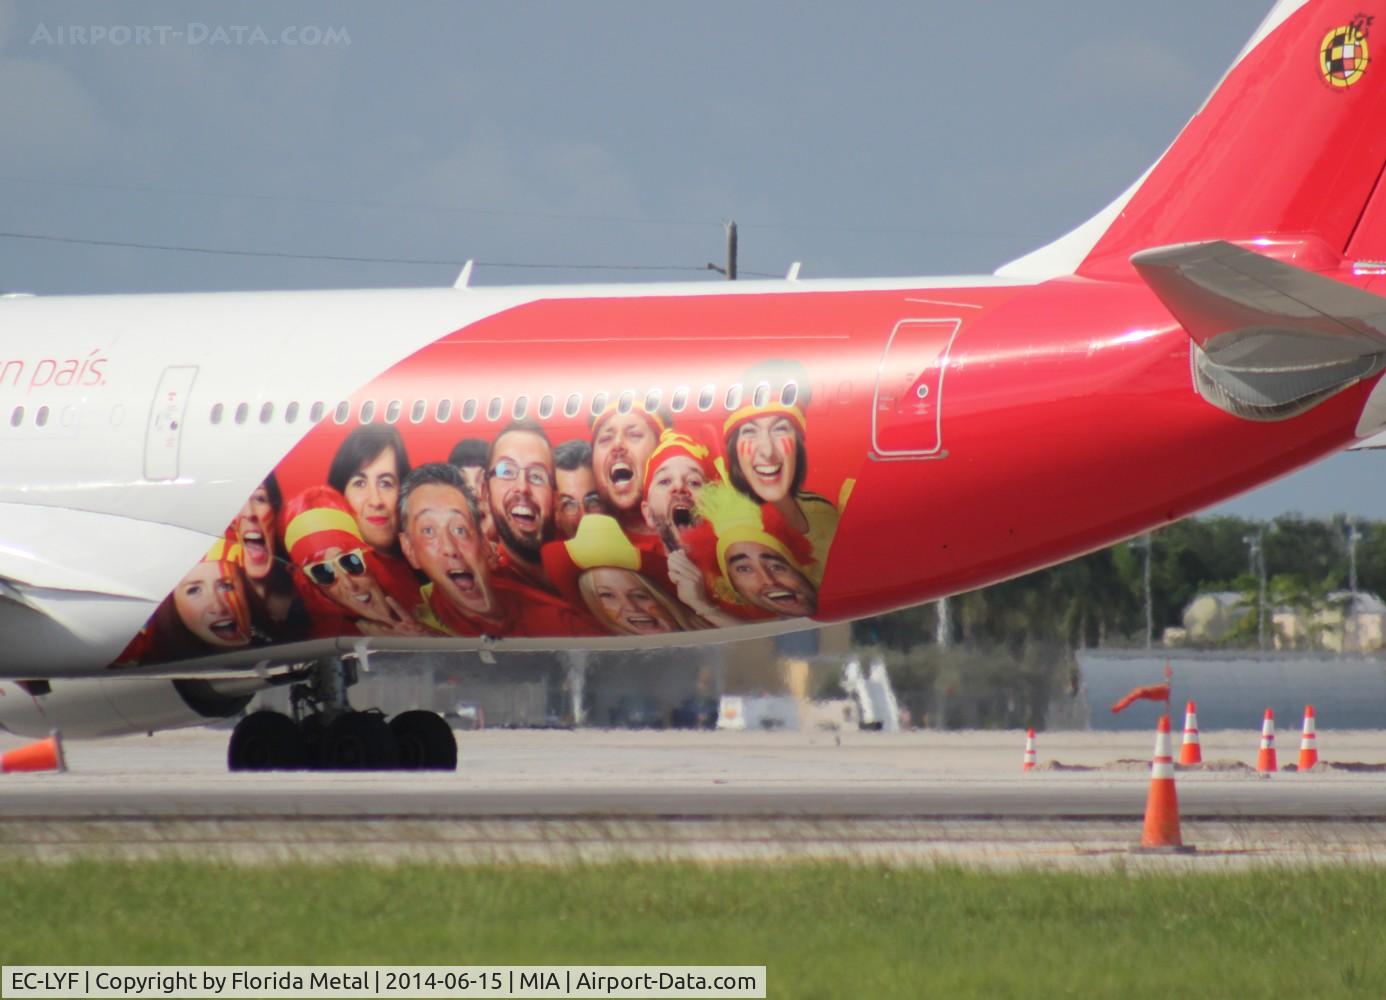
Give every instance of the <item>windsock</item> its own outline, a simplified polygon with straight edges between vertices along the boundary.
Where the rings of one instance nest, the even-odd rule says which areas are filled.
[[[1319,762],[1316,739],[1316,725],[1314,707],[1306,704],[1303,722],[1301,742],[1297,769],[1301,772],[1311,769]]]
[[[1257,759],[1256,771],[1264,773],[1275,773],[1278,769],[1277,757],[1275,747],[1275,729],[1273,711],[1268,707],[1265,712],[1260,747]]]
[[[1033,770],[1036,765],[1035,731],[1032,727],[1027,730],[1027,740],[1023,758],[1022,771],[1027,772]]]
[[[1187,850],[1182,844],[1172,751],[1171,729],[1168,715],[1162,715],[1158,722],[1154,754],[1141,843],[1141,850]]]
[[[1186,704],[1186,714],[1179,763],[1183,765],[1192,765],[1202,763],[1201,749],[1198,726],[1196,703],[1191,700]]]

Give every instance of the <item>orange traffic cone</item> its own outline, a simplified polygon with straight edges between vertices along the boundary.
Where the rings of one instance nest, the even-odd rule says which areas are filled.
[[[1265,712],[1260,747],[1257,759],[1256,771],[1264,773],[1275,773],[1278,769],[1277,756],[1275,748],[1275,729],[1273,711],[1268,707]]]
[[[1201,749],[1198,726],[1196,703],[1191,700],[1186,704],[1186,717],[1179,761],[1183,765],[1192,765],[1202,763]]]
[[[1023,758],[1022,771],[1027,772],[1033,770],[1036,765],[1035,732],[1033,728],[1027,729],[1027,740]]]
[[[1316,740],[1316,726],[1314,709],[1312,705],[1306,705],[1304,715],[1299,757],[1297,767],[1298,771],[1305,771],[1314,767],[1318,762],[1318,754]]]
[[[61,735],[55,730],[48,738],[9,751],[0,756],[0,773],[55,771],[63,772],[67,770],[63,753]]]
[[[1182,844],[1172,751],[1172,740],[1168,714],[1159,718],[1140,851],[1188,852],[1193,850]]]

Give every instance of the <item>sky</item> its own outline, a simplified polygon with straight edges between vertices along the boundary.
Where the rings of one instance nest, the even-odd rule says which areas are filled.
[[[798,260],[806,277],[985,273],[1078,225],[1119,193],[1157,157],[1211,89],[1269,8],[1269,0],[1173,0],[1161,4],[896,2],[533,2],[289,3],[73,3],[0,0],[0,234],[0,288],[40,294],[448,285],[462,260],[476,259],[474,284],[721,279],[705,265],[723,260],[725,219],[738,222],[742,276],[779,275]],[[1342,455],[1215,510],[1265,518],[1285,511],[1386,517],[1386,454]],[[91,241],[250,252],[243,255],[91,245]]]

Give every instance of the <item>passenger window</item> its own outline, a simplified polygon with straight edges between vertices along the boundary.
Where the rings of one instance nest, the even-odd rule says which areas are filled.
[[[581,408],[582,395],[578,393],[571,393],[567,399],[564,409],[564,415],[569,418],[576,417]]]
[[[726,410],[731,411],[737,409],[740,405],[742,397],[742,387],[740,382],[729,387],[726,393],[724,401]]]
[[[411,409],[410,418],[411,422],[415,424],[421,423],[426,416],[427,408],[426,400],[416,400],[413,404]]]
[[[37,410],[35,416],[35,424],[39,427],[43,427],[47,424],[50,411],[48,405],[42,405]]]
[[[705,412],[710,410],[714,402],[716,390],[715,386],[709,385],[703,387],[699,394],[698,403],[698,410]]]
[[[339,425],[345,424],[348,421],[350,413],[350,404],[346,401],[342,401],[337,404],[334,411],[334,422]]]
[[[443,399],[438,402],[435,412],[435,421],[439,423],[444,423],[450,418],[452,406],[452,399]]]
[[[10,421],[11,427],[19,427],[23,421],[25,411],[23,406],[16,406],[12,412]]]
[[[689,388],[685,386],[680,386],[675,389],[671,399],[670,406],[672,412],[677,413],[683,412],[687,405],[690,392]]]
[[[764,382],[757,385],[753,393],[753,404],[757,407],[763,407],[769,402],[770,392],[770,385]]]
[[[234,416],[235,423],[241,425],[245,423],[248,417],[248,405],[245,403],[240,403],[237,407]]]
[[[591,406],[591,412],[594,417],[600,414],[606,409],[608,399],[608,394],[604,392],[599,392],[593,395]]]
[[[474,420],[477,414],[478,404],[476,399],[467,399],[463,405],[461,413],[461,418],[463,422],[470,422]]]
[[[503,408],[503,400],[499,397],[493,397],[488,405],[487,414],[487,419],[494,422],[500,418]]]
[[[311,423],[316,424],[322,420],[325,410],[325,404],[321,401],[317,401],[312,404],[310,410],[309,419]]]
[[[546,395],[541,398],[538,409],[538,419],[545,420],[552,416],[555,405],[555,398],[551,395]]]
[[[295,401],[291,401],[287,406],[284,415],[285,422],[291,424],[296,422],[300,409],[299,404]]]
[[[780,395],[780,401],[783,406],[794,406],[798,397],[797,383],[790,381],[783,386]]]
[[[385,412],[385,419],[386,423],[393,424],[398,421],[402,410],[402,404],[397,400],[392,400],[387,404]]]
[[[628,389],[620,395],[618,402],[618,412],[623,414],[630,412],[634,404],[634,393]]]
[[[272,420],[274,409],[274,405],[270,401],[263,404],[259,414],[259,422],[263,424],[267,424]]]
[[[522,420],[526,416],[529,401],[527,396],[521,395],[516,398],[511,412],[514,420]]]
[[[646,412],[653,413],[659,409],[662,394],[659,389],[651,389],[646,395],[643,406]]]
[[[217,403],[212,406],[210,417],[210,422],[214,425],[220,424],[224,413],[224,407],[222,403]]]
[[[371,423],[375,415],[376,404],[373,400],[369,400],[362,403],[359,413],[359,421],[362,425]]]

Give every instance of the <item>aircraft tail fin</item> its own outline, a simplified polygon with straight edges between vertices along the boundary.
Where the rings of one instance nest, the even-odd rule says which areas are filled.
[[[1130,275],[1129,256],[1147,247],[1215,240],[1249,241],[1269,235],[1317,240],[1339,255],[1351,253],[1358,258],[1386,258],[1386,3],[1379,0],[1280,0],[1215,90],[1155,165],[1111,206],[1071,234],[998,270],[1001,275],[1039,277],[1076,273],[1097,277]]]

